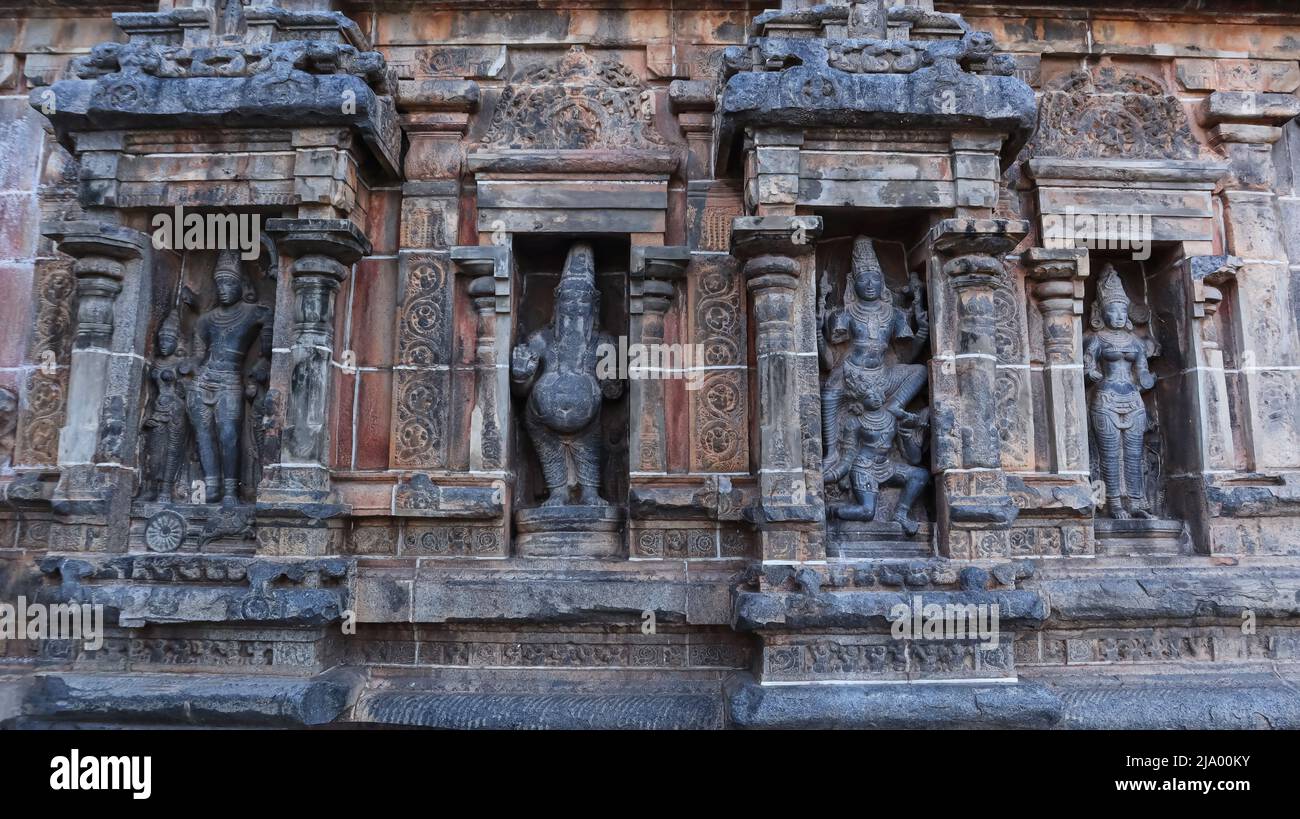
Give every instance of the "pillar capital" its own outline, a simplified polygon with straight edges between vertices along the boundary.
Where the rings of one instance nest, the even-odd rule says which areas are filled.
[[[746,261],[761,256],[772,255],[796,258],[811,254],[815,249],[815,242],[822,230],[822,218],[818,216],[741,216],[734,219],[732,225],[732,254]]]
[[[952,218],[939,221],[930,230],[927,239],[931,247],[944,258],[949,259],[972,255],[981,255],[999,258],[1016,247],[1029,231],[1029,224],[1026,220]]]
[[[329,257],[347,267],[371,253],[371,243],[358,226],[349,220],[312,218],[296,219],[269,219],[266,224],[266,232],[275,240],[278,250],[288,256],[296,258],[314,255]]]
[[[676,291],[673,282],[684,279],[690,260],[690,248],[683,246],[634,246],[632,250],[629,278],[630,303],[628,308],[633,315],[646,312],[665,313],[670,306]]]

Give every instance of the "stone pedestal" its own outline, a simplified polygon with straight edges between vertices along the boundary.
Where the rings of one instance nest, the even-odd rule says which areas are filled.
[[[516,512],[515,519],[518,534],[515,540],[515,553],[524,557],[558,557],[611,558],[620,557],[624,553],[622,533],[625,515],[621,509],[608,506],[557,506],[522,509]]]
[[[1097,542],[1097,555],[1102,556],[1126,556],[1191,554],[1191,542],[1186,525],[1182,521],[1153,519],[1126,519],[1120,520],[1099,516],[1094,523]]]

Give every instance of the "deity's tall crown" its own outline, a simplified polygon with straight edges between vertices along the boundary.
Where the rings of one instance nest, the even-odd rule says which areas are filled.
[[[228,250],[221,250],[218,255],[214,273],[214,280],[222,278],[232,278],[242,283],[243,278],[241,273],[239,252],[236,248]]]
[[[596,294],[594,252],[589,242],[578,242],[573,244],[568,252],[560,280],[555,292],[558,299],[566,295],[584,295],[592,299]]]
[[[1103,307],[1115,303],[1123,303],[1126,307],[1131,305],[1131,301],[1115,268],[1108,263],[1103,269],[1098,285],[1097,300]]]
[[[855,271],[864,268],[876,271],[881,271],[880,263],[874,249],[873,240],[866,236],[857,236],[854,241],[852,253],[852,264]]]

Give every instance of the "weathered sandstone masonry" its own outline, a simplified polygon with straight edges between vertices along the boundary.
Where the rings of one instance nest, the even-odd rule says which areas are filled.
[[[435,727],[1300,727],[1300,15],[1285,2],[1138,3],[899,0],[583,0],[511,3],[182,0],[103,7],[63,0],[33,8],[9,3],[0,30],[0,599],[103,605],[108,627],[98,651],[72,639],[0,642],[0,725],[411,725]],[[911,622],[996,610],[996,633],[898,630],[900,606]],[[160,244],[158,222],[189,216],[247,240],[241,248],[200,229]]]

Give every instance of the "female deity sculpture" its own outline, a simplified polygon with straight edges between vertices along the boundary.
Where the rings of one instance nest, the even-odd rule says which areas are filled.
[[[182,463],[186,457],[188,432],[185,408],[185,381],[192,372],[192,366],[179,345],[179,312],[172,310],[156,332],[157,354],[149,369],[149,377],[154,386],[155,398],[143,425],[146,444],[145,459],[145,479],[142,486],[141,498],[148,501],[169,501]]]
[[[1090,317],[1091,331],[1084,336],[1084,369],[1088,382],[1093,385],[1089,402],[1089,419],[1094,437],[1107,499],[1107,513],[1114,519],[1152,518],[1146,502],[1143,468],[1143,438],[1148,426],[1148,417],[1141,393],[1154,387],[1155,378],[1148,368],[1149,351],[1146,342],[1135,333],[1129,313],[1131,302],[1114,267],[1108,264],[1103,267]]]

